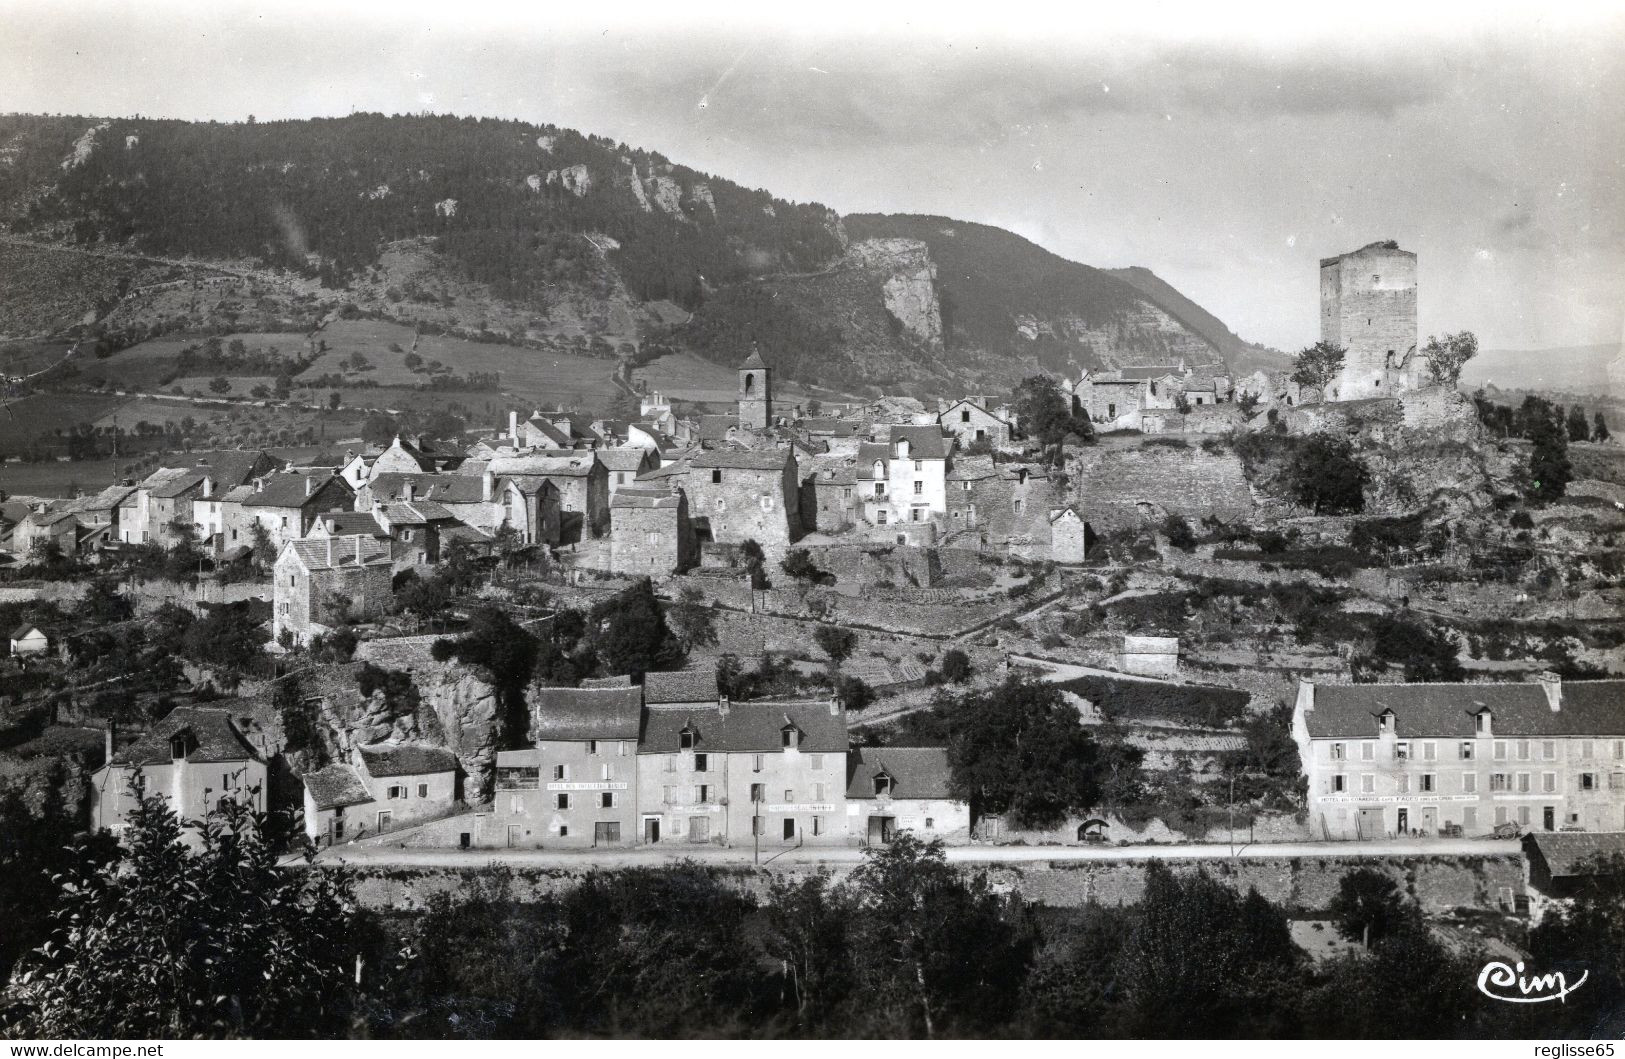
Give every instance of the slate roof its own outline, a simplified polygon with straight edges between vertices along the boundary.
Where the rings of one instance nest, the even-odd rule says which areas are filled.
[[[411,502],[399,501],[387,501],[375,505],[390,525],[428,525],[432,523],[455,521],[455,516],[441,503],[430,500],[415,500]]]
[[[1392,684],[1314,685],[1314,708],[1305,714],[1306,725],[1311,738],[1374,738],[1377,733],[1377,716],[1388,708],[1395,713],[1395,731],[1399,738],[1472,737],[1475,733],[1475,713],[1488,707],[1494,737],[1591,736],[1625,736],[1625,680],[1563,681],[1557,711],[1550,709],[1544,689],[1536,683],[1476,684]]]
[[[352,766],[341,764],[331,764],[317,771],[307,774],[303,778],[304,785],[314,802],[317,810],[322,810],[365,803],[373,800],[362,779]]]
[[[413,484],[416,499],[432,499],[445,503],[484,503],[483,476],[452,474],[422,474],[390,472],[375,477],[369,482],[374,500],[401,498],[403,486],[409,481]]]
[[[698,429],[699,438],[703,441],[716,441],[725,439],[731,429],[740,427],[738,414],[729,415],[725,414],[704,414],[699,416]]]
[[[714,666],[701,669],[667,672],[649,672],[644,675],[643,696],[645,703],[653,708],[682,703],[717,702],[720,694]]]
[[[596,455],[609,471],[638,471],[643,469],[649,449],[640,448],[614,448],[598,450]]]
[[[359,752],[367,772],[375,778],[428,774],[455,771],[457,767],[457,760],[450,750],[419,744],[397,744],[385,743],[359,747]]]
[[[345,480],[332,475],[323,480],[312,482],[313,474],[293,472],[267,477],[260,483],[259,488],[236,501],[247,507],[298,508],[317,501],[319,494],[333,482],[337,482],[341,492],[348,496],[353,496],[353,491]]]
[[[13,630],[10,636],[11,640],[16,641],[24,639],[34,632],[44,632],[35,625],[29,624],[23,624]]]
[[[170,469],[160,471],[149,477],[147,488],[149,495],[160,498],[171,498],[181,496],[196,488],[200,488],[202,483],[213,475],[209,469],[184,470],[174,471]],[[220,487],[223,483],[216,479],[215,485]]]
[[[317,519],[328,526],[330,535],[343,536],[362,534],[381,538],[388,536],[372,514],[364,512],[346,511],[336,511],[321,514]]]
[[[828,701],[796,702],[752,702],[733,705],[725,714],[719,709],[645,709],[638,753],[672,753],[682,748],[680,734],[685,726],[692,726],[698,735],[694,749],[703,752],[782,752],[782,731],[788,723],[800,732],[799,748],[805,752],[825,753],[844,752],[849,748],[844,707],[831,714]]]
[[[868,747],[853,750],[847,757],[848,784],[847,797],[855,799],[875,799],[874,778],[883,772],[892,778],[891,797],[895,799],[944,799],[952,797],[949,788],[950,773],[946,747]]]
[[[752,352],[740,366],[738,370],[759,369],[764,369],[767,367],[760,355],[758,350],[753,348]]]
[[[197,743],[185,759],[192,763],[201,763],[258,760],[259,756],[242,735],[226,711],[196,707],[176,707],[138,740],[114,754],[113,763],[120,765],[151,765],[168,764],[172,761],[170,738],[183,731],[189,731]]]
[[[182,459],[169,466],[187,470],[207,469],[212,475],[217,486],[242,484],[248,481],[262,464],[262,459],[268,455],[261,450],[214,450],[186,454]]]
[[[489,470],[498,476],[531,475],[550,477],[582,477],[590,475],[597,460],[597,454],[590,452],[575,453],[572,449],[572,454],[567,456],[537,455],[509,456],[493,458],[489,465]]]
[[[639,733],[642,708],[642,689],[635,686],[590,688],[534,688],[531,694],[532,725],[531,736],[533,741],[576,741],[594,739],[636,739]]]
[[[55,506],[56,510],[71,512],[83,512],[108,511],[118,507],[128,497],[137,490],[134,486],[113,485],[104,488],[98,492],[69,500],[62,501]]]
[[[1547,832],[1535,831],[1526,836],[1525,842],[1534,846],[1545,861],[1550,875],[1554,878],[1581,876],[1595,873],[1586,862],[1598,857],[1625,855],[1625,832]]]
[[[931,425],[919,426],[892,425],[889,436],[894,447],[896,440],[905,439],[909,442],[908,459],[946,459],[952,443],[944,434],[940,426]]]
[[[357,540],[360,544],[361,562],[366,565],[388,564],[392,561],[389,542],[372,536],[353,535],[355,536],[292,540],[284,543],[284,550],[292,549],[307,570],[317,570],[353,567],[357,559]],[[329,548],[330,542],[332,561],[329,565]]]
[[[691,462],[690,458],[681,458],[666,466],[649,470],[639,475],[635,480],[641,482],[661,480],[684,475],[690,470]]]
[[[960,456],[946,475],[947,481],[971,481],[995,478],[999,472],[991,456]]]
[[[680,505],[680,497],[665,490],[652,487],[627,485],[619,488],[614,495],[610,504],[611,509],[677,509]]]
[[[691,466],[703,469],[719,468],[751,470],[780,470],[793,458],[789,449],[758,449],[722,448],[703,453],[693,459]]]
[[[804,463],[800,469],[805,479],[810,479],[819,484],[836,485],[852,485],[855,481],[855,460],[851,456],[828,455],[817,455]]]
[[[566,447],[570,446],[571,440],[568,434],[556,427],[549,421],[540,417],[532,417],[527,424],[555,444]]]
[[[962,405],[967,405],[1002,423],[1010,424],[1006,418],[991,410],[981,401],[970,398],[960,398],[947,405],[938,415],[939,424],[947,416]]]
[[[1173,376],[1177,378],[1181,376],[1180,367],[1175,365],[1128,366],[1120,368],[1117,373],[1124,381],[1152,379],[1157,380],[1167,376]]]

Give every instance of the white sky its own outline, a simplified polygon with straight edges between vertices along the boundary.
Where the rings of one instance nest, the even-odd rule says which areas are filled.
[[[0,110],[232,120],[426,110],[551,122],[661,151],[676,161],[793,199],[821,201],[841,211],[930,212],[1007,227],[1064,256],[1098,266],[1147,265],[1252,340],[1296,350],[1317,338],[1317,259],[1387,237],[1420,254],[1422,333],[1472,328],[1486,347],[1533,347],[1619,341],[1625,300],[1625,7],[1616,2],[1535,14],[1535,6],[1366,3],[1347,12],[1305,14],[1302,4],[1251,7],[1140,2],[1069,16],[1031,5],[798,4],[793,16],[695,3],[580,5],[563,19],[525,5],[396,3],[80,2],[0,0]]]

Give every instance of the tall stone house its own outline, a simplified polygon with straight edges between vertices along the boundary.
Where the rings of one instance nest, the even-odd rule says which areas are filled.
[[[658,468],[661,464],[658,451],[640,444],[630,445],[597,450],[596,455],[605,468],[608,499],[612,502],[620,487],[635,483],[639,475]]]
[[[719,543],[739,544],[753,539],[766,550],[781,553],[800,536],[799,487],[796,456],[791,448],[750,449],[724,448],[702,453],[691,460],[685,473],[670,476],[689,497],[691,516],[701,537]]]
[[[532,688],[531,749],[498,752],[495,798],[492,809],[493,832],[502,846],[533,848],[585,848],[630,845],[637,840],[637,749],[642,715],[642,688],[628,684],[619,687],[581,688]]]
[[[345,622],[366,620],[384,614],[392,599],[391,583],[393,568],[389,543],[367,535],[286,541],[273,568],[273,637],[280,640],[286,632],[297,644],[303,644]]]
[[[946,482],[952,443],[937,426],[911,426],[891,425],[885,442],[860,445],[855,465],[857,496],[861,502],[864,521],[873,526],[928,522],[947,513]]]
[[[552,484],[557,493],[560,522],[559,534],[554,540],[572,541],[601,536],[608,529],[609,499],[608,470],[594,451],[583,451],[562,455],[544,455],[530,454],[494,458],[486,469],[489,474],[537,487],[544,480]],[[543,525],[534,539],[547,539],[547,531]]]
[[[281,464],[267,453],[257,450],[231,451],[195,452],[151,472],[118,506],[118,541],[129,544],[155,543],[172,548],[181,540],[174,527],[182,524],[196,538],[207,542],[223,528],[217,495],[275,471]]]
[[[1417,355],[1417,254],[1400,249],[1395,241],[1381,241],[1320,261],[1321,340],[1347,348],[1342,370],[1329,386],[1326,399],[1347,401],[1365,398],[1397,396],[1422,385],[1422,365]]]
[[[697,561],[697,550],[685,495],[681,489],[669,490],[649,484],[623,486],[611,501],[610,570],[616,574],[660,578],[685,571]]]
[[[92,775],[92,827],[121,832],[136,801],[128,786],[135,771],[140,770],[147,795],[160,795],[183,821],[199,821],[226,799],[264,810],[267,797],[267,766],[262,750],[251,743],[228,710],[184,706],[175,708],[135,742],[118,750],[109,729],[106,763]]]
[[[1541,674],[1533,682],[1492,684],[1365,684],[1342,686],[1301,682],[1294,706],[1293,733],[1307,779],[1309,827],[1327,839],[1367,839],[1459,828],[1464,835],[1484,835],[1505,824],[1549,832],[1572,826],[1589,831],[1625,831],[1625,680],[1565,681],[1555,674]]]
[[[277,473],[231,489],[217,497],[220,508],[221,536],[218,541],[223,550],[253,546],[256,525],[263,530],[273,548],[279,549],[286,541],[306,536],[321,513],[351,510],[354,503],[354,490],[343,478],[325,471],[311,473]]]
[[[972,398],[963,398],[949,404],[938,413],[937,421],[943,432],[953,436],[962,449],[984,442],[997,446],[1011,442],[1014,432],[1013,424],[1007,419],[989,410],[986,404]]]
[[[845,711],[834,699],[826,701],[716,703],[712,709],[647,709],[638,750],[638,812],[641,841],[646,844],[694,844],[759,845],[764,851],[801,845],[842,844],[847,840],[846,800],[848,743]]]

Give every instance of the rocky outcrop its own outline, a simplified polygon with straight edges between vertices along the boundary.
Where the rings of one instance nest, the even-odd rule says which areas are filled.
[[[713,196],[708,184],[701,182],[695,184],[690,191],[691,198],[696,214],[701,207],[708,210],[714,220],[717,215],[717,211]]]
[[[103,122],[88,129],[74,142],[71,154],[63,160],[60,167],[64,171],[77,168],[87,162],[94,150],[98,134],[110,127],[110,122]]]
[[[551,186],[556,184],[577,197],[583,197],[591,190],[592,184],[590,172],[585,164],[578,164],[548,172],[546,179],[547,185]]]
[[[853,267],[886,274],[881,290],[885,309],[911,339],[933,350],[941,350],[943,342],[941,313],[936,284],[936,268],[925,243],[916,240],[893,238],[868,240],[853,244],[847,249],[847,262]]]
[[[543,151],[551,153],[556,142],[556,137],[549,135],[543,135],[536,138],[536,146]]]
[[[456,216],[458,207],[457,199],[451,198],[438,201],[434,205],[435,212],[437,216],[450,218]]]
[[[1078,367],[1110,370],[1123,367],[1185,364],[1194,370],[1223,370],[1223,362],[1214,346],[1190,330],[1166,312],[1148,302],[1140,302],[1138,307],[1108,321],[1092,322],[1074,314],[1040,317],[1029,314],[1018,314],[1013,317],[1018,334],[1030,343],[1049,338],[1077,347]]]
[[[346,759],[353,747],[387,741],[422,742],[452,750],[466,777],[464,788],[467,799],[488,799],[492,788],[497,740],[497,692],[472,670],[459,664],[434,662],[427,652],[434,637],[414,637],[380,644],[383,650],[357,654],[387,670],[409,674],[417,696],[388,695],[382,688],[362,697],[356,684],[354,667],[336,668],[321,680],[323,719],[332,736],[334,756]]]
[[[648,181],[647,190],[652,201],[664,212],[675,217],[686,218],[681,206],[682,194],[681,185],[669,174],[652,172]]]

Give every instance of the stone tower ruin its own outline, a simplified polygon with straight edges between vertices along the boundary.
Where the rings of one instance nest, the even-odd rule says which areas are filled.
[[[757,430],[765,429],[772,421],[772,403],[770,387],[770,373],[758,351],[754,350],[739,369],[739,388],[738,392],[739,422],[742,428]]]
[[[1417,255],[1400,249],[1395,241],[1381,241],[1320,262],[1321,340],[1347,348],[1343,370],[1331,384],[1325,399],[1342,401],[1396,395],[1420,386],[1417,352]]]

